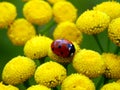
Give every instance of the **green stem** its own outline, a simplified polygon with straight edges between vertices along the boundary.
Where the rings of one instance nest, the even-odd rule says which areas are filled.
[[[101,76],[100,79],[96,85],[96,90],[99,90],[101,87],[101,83],[102,85],[103,79],[105,77]]]
[[[43,34],[43,35],[48,33],[53,25],[56,23],[54,22],[56,21],[52,20],[42,29],[41,29],[40,33]]]
[[[109,52],[110,46],[110,41],[108,37],[107,44],[107,52]]]
[[[119,53],[120,47],[118,46],[117,46],[115,51],[114,54],[118,54]]]
[[[58,88],[57,87],[53,87],[52,90],[58,90]]]
[[[29,82],[29,78],[28,80],[27,80],[22,84],[27,88],[31,86]]]
[[[101,51],[101,53],[104,52],[103,47],[102,49],[101,43],[100,43],[97,35],[96,34],[94,35],[93,36],[97,43]]]
[[[104,76],[101,76],[100,79],[96,85],[96,90],[100,90],[101,86],[102,86],[109,82],[109,79]]]
[[[40,64],[43,64],[45,62],[45,58],[47,57],[42,57],[44,58],[39,59]]]
[[[109,82],[109,78],[104,77],[104,85],[108,83]]]

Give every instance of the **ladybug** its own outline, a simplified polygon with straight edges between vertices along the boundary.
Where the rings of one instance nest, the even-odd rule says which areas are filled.
[[[54,41],[53,41],[51,45],[51,50],[52,48],[53,53],[61,57],[65,58],[69,57],[73,55],[75,51],[75,48],[73,44],[71,44],[73,43],[69,41],[64,39],[58,39]]]

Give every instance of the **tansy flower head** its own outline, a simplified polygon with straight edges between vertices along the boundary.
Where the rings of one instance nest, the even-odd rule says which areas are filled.
[[[41,35],[37,36],[36,36],[27,41],[24,47],[24,54],[28,57],[34,59],[39,59],[43,57],[47,56],[48,52],[48,50],[52,42],[53,41],[49,38],[45,36],[39,36]]]
[[[51,89],[43,85],[34,85],[30,86],[27,90],[51,90]]]
[[[89,34],[96,34],[102,32],[104,29],[105,31],[105,27],[106,29],[110,21],[110,17],[106,14],[102,12],[93,10],[88,10],[84,12],[78,17],[76,24],[79,30],[84,33]]]
[[[120,84],[115,82],[110,83],[106,84],[99,90],[120,90]]]
[[[111,20],[112,19],[119,17],[120,17],[120,3],[113,0],[114,1],[109,1],[103,2],[99,4],[92,9],[97,10],[98,10],[103,12],[110,16]]]
[[[16,87],[11,85],[4,85],[1,81],[0,84],[0,90],[20,90]]]
[[[14,19],[15,19],[17,15],[16,8],[12,3],[6,2],[0,2],[0,28],[3,28],[7,26],[12,23]]]
[[[54,4],[60,1],[66,1],[64,0],[47,0],[49,3]]]
[[[75,74],[77,73],[73,74],[72,74],[66,78],[65,79],[62,84],[61,86],[61,90],[95,90],[95,88],[94,84],[89,78],[84,75],[80,74]]]
[[[104,60],[106,68],[105,71],[105,73],[104,73],[107,78],[118,78],[116,79],[120,78],[120,73],[119,75],[120,69],[120,56],[114,55],[116,54],[108,53],[103,53],[102,56],[103,61]]]
[[[23,82],[32,76],[34,73],[36,66],[33,60],[30,59],[26,57],[22,56],[18,56],[16,57],[15,57],[8,62],[5,66],[2,73],[2,79],[4,83],[9,84],[15,85]]]
[[[65,21],[70,21],[74,22],[76,20],[77,16],[77,9],[72,5],[73,4],[67,1],[61,1],[56,3],[55,3],[53,7],[53,13],[55,21],[58,23]]]
[[[10,26],[10,28],[8,30],[8,36],[10,40],[11,40],[14,45],[24,45],[26,42],[28,40],[34,36],[35,36],[36,32],[34,27],[31,23],[26,20],[22,18],[15,20]]]
[[[51,59],[56,61],[62,64],[67,64],[71,62],[72,62],[74,55],[66,58],[61,57],[53,53],[52,49],[51,48],[50,46],[48,53],[48,55]],[[73,42],[73,44],[75,48],[75,53],[73,54],[76,54],[80,49],[79,45],[75,42]]]
[[[82,49],[84,50],[80,50],[77,54],[76,53],[73,59],[73,66],[79,74],[80,73],[87,75],[85,76],[87,76],[92,78],[97,77],[102,74],[103,74],[105,70],[105,66],[104,62],[101,57],[101,56],[98,52],[90,50]]]
[[[48,87],[54,87],[62,83],[62,82],[66,77],[66,69],[61,65],[56,62],[50,61],[51,62],[47,62],[43,64],[38,67],[35,73],[35,79],[37,83],[44,85]]]
[[[117,19],[113,19],[109,25],[108,32],[109,37],[116,45],[120,46],[120,18],[115,18]]]
[[[60,39],[61,38],[76,42],[77,42],[79,45],[82,40],[82,34],[78,29],[74,23],[66,21],[67,22],[62,22],[59,24],[58,25],[55,29],[53,33],[54,40],[55,39]]]
[[[52,8],[51,7],[46,1],[42,0],[32,0],[28,2],[24,5],[23,9],[23,13],[26,19],[32,23],[39,25],[43,25],[47,23],[51,20],[52,16]]]

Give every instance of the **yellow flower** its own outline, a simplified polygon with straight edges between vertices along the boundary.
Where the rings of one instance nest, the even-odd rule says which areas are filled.
[[[78,18],[76,22],[76,24],[79,30],[84,33],[92,35],[90,34],[96,34],[102,32],[104,29],[105,31],[105,27],[106,29],[110,21],[110,17],[106,14],[102,12],[93,10],[88,10],[84,12],[78,17]]]
[[[117,19],[113,19],[109,25],[108,32],[109,37],[116,45],[120,46],[120,18],[115,18]]]
[[[61,86],[61,90],[95,90],[95,88],[94,84],[87,76],[80,74],[74,73],[76,74],[72,74],[66,78],[63,82]]]
[[[76,20],[77,16],[77,9],[72,5],[73,4],[67,1],[61,1],[56,3],[55,3],[53,7],[53,13],[55,21],[58,23],[65,21],[70,21],[74,22]]]
[[[28,2],[24,5],[23,9],[23,13],[26,19],[30,22],[34,24],[41,25],[43,25],[47,23],[51,20],[52,16],[52,9],[50,5],[45,1],[41,0],[32,0]]]
[[[11,85],[4,85],[1,81],[0,84],[0,90],[20,90],[16,87]]]
[[[65,58],[58,56],[57,55],[53,53],[51,48],[49,48],[48,55],[51,59],[56,61],[62,64],[67,64],[71,62],[72,62],[74,56],[69,57]],[[73,43],[73,44],[75,48],[75,55],[80,49],[79,45],[74,42]]]
[[[26,20],[22,18],[15,20],[10,26],[10,28],[8,30],[8,36],[10,40],[11,40],[14,45],[24,45],[26,42],[28,40],[34,36],[35,36],[36,32],[34,27],[31,23]]]
[[[104,73],[107,78],[118,78],[116,79],[120,78],[120,73],[119,75],[120,69],[120,57],[114,54],[110,53],[106,53],[102,54],[102,59],[104,60],[106,68],[105,71],[105,73]]]
[[[34,59],[39,59],[43,57],[47,56],[48,52],[48,50],[52,42],[53,41],[49,38],[45,36],[39,36],[41,35],[37,36],[36,36],[27,41],[24,47],[24,54],[28,57]]]
[[[111,19],[113,19],[119,17],[120,17],[120,3],[115,1],[105,1],[107,2],[103,2],[99,4],[92,9],[97,10],[104,12],[108,15],[109,15]]]
[[[67,75],[66,70],[62,65],[61,65],[56,62],[50,61],[51,62],[47,62],[43,64],[38,67],[35,73],[35,79],[37,83],[44,85],[48,87],[54,87],[62,83],[62,82],[66,77],[66,73]]]
[[[18,56],[16,57],[15,57],[8,62],[5,66],[2,73],[2,78],[3,82],[7,83],[5,84],[10,84],[15,85],[21,83],[25,81],[33,75],[35,71],[36,66],[34,61],[26,57],[22,56]]]
[[[102,74],[103,74],[105,70],[105,66],[104,62],[101,57],[101,56],[98,52],[90,50],[82,49],[84,50],[80,50],[77,54],[76,53],[73,59],[73,66],[78,73],[81,73],[86,75],[87,76],[92,78],[97,77]]]
[[[12,23],[14,19],[15,19],[17,15],[16,8],[12,3],[6,2],[0,2],[0,28],[3,28],[7,26]]]
[[[54,4],[60,1],[66,1],[64,0],[47,0],[49,3]]]
[[[120,84],[116,83],[117,82],[113,82],[111,83],[106,84],[99,90],[120,90]]]
[[[51,90],[51,89],[43,85],[33,85],[30,87],[26,89],[28,90]]]
[[[62,39],[60,38],[65,39],[76,42],[77,42],[79,45],[82,40],[82,33],[79,31],[74,23],[66,21],[67,22],[63,22],[59,24],[58,25],[55,29],[53,33],[54,40],[55,39]]]

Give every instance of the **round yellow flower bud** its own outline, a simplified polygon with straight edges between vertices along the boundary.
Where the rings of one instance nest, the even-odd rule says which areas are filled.
[[[62,65],[61,65],[56,62],[50,61],[51,62],[47,62],[43,64],[38,67],[35,73],[35,81],[40,84],[44,85],[48,87],[56,87],[56,86],[61,84],[64,79],[66,78],[66,73],[67,75],[66,70]]]
[[[0,28],[3,28],[7,26],[12,23],[14,19],[15,19],[17,15],[16,8],[12,3],[6,2],[0,2]]]
[[[24,5],[23,9],[23,13],[26,19],[30,22],[34,24],[41,25],[43,25],[47,23],[51,20],[52,16],[52,9],[50,5],[45,1],[41,0],[32,0],[28,2]]]
[[[61,86],[61,90],[95,90],[95,88],[94,84],[89,78],[84,75],[80,74],[75,74],[77,73],[73,74],[72,74],[66,78],[63,82]]]
[[[99,90],[120,90],[120,84],[116,83],[117,82],[113,82],[111,83],[106,84]]]
[[[5,66],[2,73],[2,79],[4,83],[9,84],[15,85],[18,84],[22,83],[32,76],[34,74],[36,66],[34,61],[26,57],[22,56],[18,56],[14,58],[9,61]]]
[[[79,16],[76,22],[76,24],[79,30],[84,33],[92,35],[90,34],[97,34],[103,31],[104,29],[105,31],[105,27],[106,29],[110,21],[110,17],[106,14],[102,12],[93,10],[88,10],[86,11]]]
[[[60,1],[66,1],[64,0],[47,0],[49,3],[54,4]]]
[[[59,24],[58,25],[55,29],[53,33],[54,40],[55,39],[60,39],[61,38],[76,42],[79,44],[81,43],[82,39],[82,34],[78,29],[74,23],[66,21],[67,22],[62,22]]]
[[[10,40],[11,40],[14,45],[24,45],[26,42],[28,40],[34,36],[35,36],[36,32],[34,27],[31,23],[26,20],[22,18],[15,20],[10,26],[10,28],[8,30],[8,36]]]
[[[107,78],[118,78],[116,79],[120,78],[120,73],[119,75],[120,69],[120,57],[114,54],[110,53],[103,53],[102,56],[103,61],[104,60],[106,68],[105,71],[105,73],[104,73]]]
[[[56,3],[55,3],[53,7],[53,13],[55,21],[58,23],[65,21],[69,21],[74,22],[76,20],[77,16],[77,9],[72,5],[73,4],[67,1],[61,1]]]
[[[108,32],[109,37],[116,45],[120,46],[120,18],[115,18],[117,19],[113,19],[109,25]]]
[[[0,90],[20,90],[16,87],[11,85],[4,85],[1,81],[0,84]]]
[[[105,70],[105,66],[104,62],[101,57],[101,56],[98,52],[90,50],[82,49],[84,50],[80,50],[77,54],[76,53],[73,59],[73,66],[78,73],[80,73],[84,74],[89,77],[92,78],[97,77],[102,74],[103,74]]]
[[[120,3],[113,0],[114,1],[109,1],[103,2],[99,4],[92,9],[97,10],[104,12],[108,15],[109,15],[111,19],[113,19],[119,17],[120,17]]]
[[[36,36],[27,41],[24,47],[24,54],[28,57],[34,59],[39,59],[43,57],[47,56],[48,52],[48,50],[52,42],[53,41],[49,38],[45,36],[39,36],[41,35],[37,36]]]
[[[33,85],[30,87],[26,89],[28,90],[51,90],[51,89],[43,85]]]
[[[75,48],[75,54],[72,56],[65,58],[59,56],[55,54],[54,53],[51,48],[49,48],[48,55],[51,59],[56,61],[62,64],[67,64],[71,62],[72,62],[74,56],[80,49],[79,45],[77,43],[73,42],[73,44]]]

